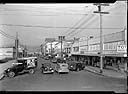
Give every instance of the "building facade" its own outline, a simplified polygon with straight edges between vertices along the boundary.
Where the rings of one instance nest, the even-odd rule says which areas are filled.
[[[9,58],[15,58],[16,56],[16,48],[14,47],[1,47],[0,50],[0,59]],[[22,47],[19,46],[18,49],[18,57],[20,58],[21,57],[25,57],[27,54],[26,50]]]
[[[125,30],[122,31],[106,35],[103,36],[103,55],[105,59],[103,60],[109,60],[111,59],[116,62],[119,60],[121,61],[119,62],[124,62],[126,60],[127,56],[127,31]],[[73,42],[75,43],[72,46],[71,55],[77,60],[84,60],[82,59],[86,60],[93,65],[92,61],[93,62],[94,61],[101,62],[99,61],[100,59],[100,37],[95,37],[93,38],[88,40],[85,38],[86,39],[81,38],[78,40]]]
[[[0,50],[0,59],[9,58],[14,58],[15,54],[14,48],[15,49],[14,47],[1,47]]]

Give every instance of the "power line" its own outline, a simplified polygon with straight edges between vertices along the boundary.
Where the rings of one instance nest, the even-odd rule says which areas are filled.
[[[79,29],[83,24],[84,26],[85,22],[89,21],[91,17],[92,18],[94,16],[93,14],[93,16],[89,16],[89,18],[85,20],[83,20],[85,21],[81,23],[78,27]],[[76,30],[73,30],[67,34],[67,37],[71,35],[72,33],[73,35],[73,31],[74,32],[78,29],[74,29]],[[86,29],[86,28],[85,27],[85,29]]]
[[[77,33],[80,33],[82,31],[82,29],[77,31],[78,31],[73,34],[70,37],[76,35]],[[88,24],[91,23],[92,21],[94,22],[94,20],[96,20],[96,19],[92,19],[91,22],[89,22],[90,20],[88,21],[89,23],[87,23]],[[95,29],[99,29],[99,28],[95,28]],[[84,25],[84,24],[83,25]],[[87,28],[86,28],[87,29]],[[93,28],[94,29],[94,28]]]
[[[77,32],[74,34],[73,35],[73,36],[78,33],[82,31],[82,28],[81,31]],[[107,9],[107,11],[113,8],[114,7]],[[115,6],[114,8],[116,8]],[[95,18],[95,20],[96,20],[96,19]],[[103,27],[103,29],[104,29],[104,28]],[[121,28],[120,27],[120,29],[121,29]]]
[[[118,33],[124,32],[125,28],[122,28],[123,30],[117,32],[106,34],[105,34],[101,36],[106,37],[110,35],[114,35]],[[100,38],[99,34],[98,36],[96,36],[92,39],[95,39]],[[87,39],[83,39],[85,40],[80,40],[79,42],[87,41]],[[88,37],[86,36],[82,36],[79,38]]]
[[[86,21],[86,20],[82,22],[79,26],[79,29]],[[68,36],[77,30],[75,30],[71,31],[71,32],[67,34]],[[95,8],[93,8],[88,12],[90,12]],[[91,17],[93,16],[95,15],[91,15]],[[89,17],[87,20],[88,22]],[[90,15],[89,14],[89,16],[90,16]]]
[[[65,27],[67,26],[61,27],[48,26],[34,25],[25,25],[21,24],[23,25],[20,25],[16,24],[18,25],[14,24],[0,24],[0,25],[9,26],[15,26],[26,27],[30,27],[43,28],[67,28],[76,30],[79,29],[100,29],[98,28],[81,28],[80,26],[78,27],[67,27],[69,26]],[[121,28],[112,28],[106,27],[108,28],[102,28],[105,29],[123,29]]]
[[[76,27],[83,19],[84,17],[85,19],[85,14],[77,23],[72,26],[72,27]],[[90,12],[95,8],[93,8],[88,12]],[[67,32],[66,33],[70,31],[71,29],[67,30]],[[70,34],[69,32],[67,35]],[[72,32],[73,31],[71,31],[71,32]]]
[[[11,14],[7,13],[9,14],[5,13],[7,14],[4,13],[2,14],[0,14],[1,15],[12,15],[16,16],[19,15],[23,15],[36,16],[55,16],[68,15],[92,15],[90,14],[78,13],[61,13],[49,14],[43,14],[45,13],[41,14],[31,14],[33,13],[29,14],[24,14],[26,13],[18,14]]]
[[[42,12],[42,14],[47,13],[54,13],[56,14],[52,16],[54,16],[57,15],[55,16],[60,15],[89,15],[87,14],[81,13],[77,12],[79,13],[72,11],[67,12],[57,11],[59,12],[49,11],[48,9],[48,12],[46,11],[47,12],[43,11],[36,11],[23,9],[7,9],[7,8],[2,11],[12,11],[10,12],[15,11],[23,11],[28,13],[29,12],[37,12],[41,14]],[[13,15],[14,15],[14,14],[13,13]]]
[[[4,36],[11,39],[15,40],[16,39],[12,36],[6,33],[2,30],[0,30],[0,33]]]
[[[84,17],[85,19],[85,14],[77,23],[72,26],[73,27],[74,27],[80,23],[83,19]],[[63,32],[67,35],[64,36],[69,35],[67,33],[72,29],[70,28],[65,32]]]
[[[90,18],[86,19],[88,20],[86,21],[85,21],[79,25],[79,27],[83,26],[85,23],[86,22],[88,25],[88,21],[89,23],[90,19],[96,17],[97,16],[93,14],[94,15]],[[75,30],[71,32],[72,33],[68,34],[69,37],[69,35],[71,36],[70,37],[78,33],[79,32],[77,32],[72,35],[70,35],[70,34],[71,34],[77,30]],[[91,12],[93,10],[92,8]],[[86,29],[86,28],[85,27],[85,29]],[[81,29],[81,31],[82,31],[82,30]]]
[[[36,14],[23,14],[25,13],[21,14],[14,14],[10,13],[12,14],[2,13],[4,14],[0,14],[1,15],[6,15],[6,16],[10,15],[17,16],[21,15],[30,16],[58,16],[60,15],[55,15],[43,14],[44,15],[38,14],[40,15]]]

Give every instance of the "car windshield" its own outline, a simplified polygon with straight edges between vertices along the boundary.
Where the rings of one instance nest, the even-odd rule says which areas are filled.
[[[49,63],[44,63],[44,65],[43,63],[44,67],[50,67],[52,65]]]
[[[26,63],[24,62],[28,60],[18,60],[18,63]]]
[[[67,68],[68,66],[69,65],[64,63],[62,64],[63,63],[59,64],[61,66],[59,67]]]

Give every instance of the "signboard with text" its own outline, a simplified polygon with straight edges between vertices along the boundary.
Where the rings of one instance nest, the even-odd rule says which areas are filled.
[[[128,52],[127,51],[127,45],[117,45],[117,52],[124,53]]]

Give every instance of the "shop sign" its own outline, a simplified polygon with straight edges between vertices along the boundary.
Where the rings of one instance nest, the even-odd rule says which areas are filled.
[[[116,52],[117,48],[117,44],[118,45],[122,44],[122,41],[117,42],[107,43],[103,44],[103,50],[115,50]]]
[[[127,51],[127,45],[117,45],[117,52],[124,53],[128,52]]]

